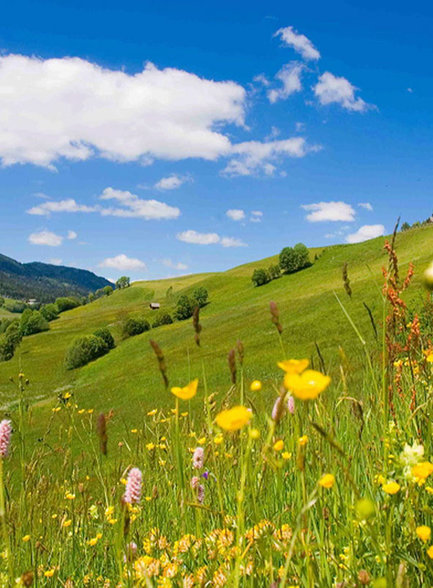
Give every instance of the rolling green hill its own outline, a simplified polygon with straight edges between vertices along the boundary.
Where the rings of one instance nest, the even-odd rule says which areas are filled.
[[[36,404],[50,402],[60,390],[71,389],[79,405],[97,410],[122,409],[122,417],[133,416],[139,405],[145,409],[172,405],[172,398],[166,395],[149,340],[153,338],[159,343],[165,353],[171,385],[179,385],[196,376],[202,378],[203,365],[209,389],[216,392],[229,389],[230,380],[227,364],[227,352],[241,339],[245,348],[245,374],[248,379],[274,380],[279,372],[275,362],[282,354],[275,328],[270,322],[269,303],[272,299],[278,304],[284,329],[283,338],[287,357],[310,357],[318,366],[318,347],[331,374],[341,360],[337,349],[343,349],[347,357],[349,379],[363,358],[359,344],[354,342],[353,332],[334,294],[339,296],[373,350],[380,348],[363,302],[369,305],[379,330],[382,315],[381,268],[388,262],[383,248],[384,238],[353,245],[340,245],[311,251],[319,257],[312,267],[291,275],[286,275],[259,288],[253,288],[250,278],[255,267],[268,267],[277,257],[246,264],[225,272],[193,275],[176,278],[136,283],[131,287],[65,313],[50,325],[50,331],[24,338],[13,360],[0,364],[0,394],[4,407],[15,399],[16,389],[8,380],[22,371],[32,380],[27,393]],[[173,310],[173,301],[165,299],[167,290],[172,286],[174,294],[187,293],[199,284],[208,288],[210,303],[201,311],[202,347],[196,348],[191,320],[176,323],[121,341],[120,326],[123,319],[132,313],[153,317],[148,302],[159,301],[163,310]],[[433,228],[428,226],[400,233],[397,238],[397,250],[403,275],[412,260],[416,265],[415,279],[407,294],[410,304],[417,305],[424,297],[419,277],[433,256]],[[100,326],[110,326],[118,346],[107,355],[80,369],[68,372],[64,367],[64,354],[76,336],[91,333]],[[347,261],[353,296],[351,300],[343,290],[342,266]]]

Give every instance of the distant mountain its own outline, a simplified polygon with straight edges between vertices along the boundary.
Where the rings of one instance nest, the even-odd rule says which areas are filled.
[[[17,299],[35,298],[42,302],[50,302],[60,296],[75,295],[84,295],[111,284],[108,280],[89,271],[70,267],[47,264],[38,262],[22,263],[0,254],[0,295]]]

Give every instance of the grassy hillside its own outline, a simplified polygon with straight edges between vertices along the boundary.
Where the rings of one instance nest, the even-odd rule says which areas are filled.
[[[14,399],[15,389],[8,380],[22,370],[31,380],[29,393],[34,401],[41,402],[55,397],[58,390],[70,384],[80,404],[102,409],[121,409],[133,412],[135,400],[150,408],[157,402],[161,405],[172,401],[165,397],[149,339],[155,338],[165,352],[169,374],[177,374],[173,386],[201,373],[204,364],[209,387],[216,391],[227,389],[230,381],[227,366],[227,354],[239,338],[245,345],[245,371],[247,378],[273,379],[278,372],[273,360],[280,344],[269,318],[269,301],[274,300],[278,304],[284,329],[283,337],[287,356],[308,356],[317,362],[316,343],[330,371],[337,360],[339,347],[343,348],[354,368],[361,359],[360,350],[353,338],[353,333],[335,297],[334,292],[341,298],[366,339],[374,344],[374,335],[363,301],[370,306],[379,329],[381,317],[381,269],[386,260],[382,237],[362,244],[333,246],[311,252],[321,254],[312,267],[295,274],[285,276],[259,288],[253,288],[250,279],[254,267],[267,266],[277,258],[270,258],[241,266],[222,273],[201,274],[163,280],[136,283],[130,288],[100,299],[91,304],[65,313],[51,325],[50,331],[25,338],[14,359],[0,365],[0,393],[3,406]],[[173,287],[174,293],[188,292],[195,285],[203,285],[209,290],[210,302],[201,312],[202,346],[199,350],[194,343],[191,321],[178,322],[123,341],[120,336],[120,323],[130,313],[153,316],[148,307],[150,300],[159,301],[162,307],[170,311],[174,307],[164,298],[168,288]],[[76,336],[93,332],[97,327],[109,325],[117,341],[117,347],[106,356],[80,369],[68,372],[64,367],[65,352]],[[408,294],[414,301],[421,300],[422,292],[417,286],[420,273],[431,259],[433,248],[433,228],[425,227],[398,235],[397,248],[403,272],[412,260],[416,266],[416,278]],[[353,298],[349,299],[343,290],[341,271],[344,262],[348,262]]]

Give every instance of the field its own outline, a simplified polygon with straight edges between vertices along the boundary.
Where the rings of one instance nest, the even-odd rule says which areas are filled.
[[[60,315],[47,332],[24,338],[15,358],[0,365],[0,389],[3,417],[13,421],[10,455],[1,459],[0,514],[3,536],[2,585],[71,586],[348,586],[433,586],[433,547],[429,536],[433,517],[431,413],[433,334],[430,299],[422,285],[422,274],[431,260],[433,229],[425,227],[397,234],[395,250],[384,250],[384,239],[312,250],[313,266],[255,289],[250,280],[253,268],[270,266],[273,257],[223,272],[141,283]],[[201,284],[209,290],[209,304],[200,310],[200,346],[195,344],[192,321],[180,321],[122,341],[120,327],[126,315],[153,315],[148,302],[156,301],[171,312],[174,297]],[[66,371],[64,356],[75,337],[109,325],[118,345],[109,354],[78,370]],[[0,428],[0,455],[10,441],[4,423]],[[342,266],[347,263],[352,297],[342,283]],[[314,373],[305,372],[306,362],[277,363],[288,359],[308,360]],[[161,351],[151,347],[150,340],[156,341]]]

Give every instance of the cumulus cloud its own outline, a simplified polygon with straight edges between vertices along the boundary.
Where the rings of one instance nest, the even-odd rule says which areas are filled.
[[[320,146],[308,146],[304,137],[293,137],[288,139],[264,142],[256,141],[249,141],[233,145],[232,150],[233,157],[229,161],[222,173],[229,176],[247,176],[261,171],[268,175],[272,175],[276,168],[273,162],[282,157],[302,158],[310,152],[319,150]]]
[[[331,201],[329,202],[322,202],[309,204],[300,206],[305,210],[310,212],[305,218],[310,222],[337,221],[355,221],[355,211],[351,205],[341,201]]]
[[[376,224],[374,225],[365,225],[361,227],[354,233],[347,235],[346,242],[351,243],[357,243],[378,237],[384,235],[385,231],[384,225],[380,224]]]
[[[363,100],[355,95],[357,88],[350,83],[345,77],[338,77],[329,72],[324,72],[319,78],[319,80],[313,89],[316,97],[322,105],[327,105],[333,103],[339,104],[344,108],[351,111],[362,112],[366,111],[370,106]]]
[[[120,271],[129,270],[146,269],[146,264],[142,261],[136,258],[129,258],[124,254],[120,254],[116,256],[111,258],[107,258],[100,263],[98,267],[104,268],[108,268],[115,269]]]
[[[162,262],[164,266],[180,271],[188,269],[187,265],[181,262],[175,262],[170,259],[163,259]]]
[[[358,206],[365,209],[369,211],[373,211],[373,206],[368,202],[362,202],[358,203]]]
[[[52,213],[62,212],[71,213],[79,212],[88,213],[92,213],[97,212],[103,216],[115,216],[127,218],[141,218],[148,220],[172,219],[177,218],[180,214],[179,208],[171,206],[163,202],[153,199],[148,200],[142,199],[128,191],[118,190],[108,187],[102,193],[98,198],[103,201],[114,200],[118,206],[114,207],[105,207],[100,205],[90,206],[79,204],[73,199],[69,199],[60,201],[48,201],[27,210],[27,213],[34,215],[43,215],[48,216]]]
[[[61,245],[63,241],[63,237],[52,232],[47,230],[42,231],[33,233],[29,235],[28,240],[31,244],[36,245],[42,245],[47,246],[56,247]]]
[[[250,221],[251,222],[261,222],[263,216],[263,212],[258,210],[253,210],[252,212],[251,210]]]
[[[188,181],[191,181],[189,177],[185,176],[179,176],[175,174],[171,174],[171,175],[160,179],[155,185],[155,188],[162,190],[171,190],[179,188],[183,184]]]
[[[230,209],[226,211],[226,216],[232,220],[235,221],[240,221],[244,219],[245,219],[245,214],[244,210],[240,209]]]
[[[282,69],[277,73],[275,77],[282,82],[282,87],[278,89],[272,89],[267,92],[268,99],[271,103],[275,103],[277,101],[287,99],[292,94],[298,92],[302,89],[301,74],[305,66],[303,64],[296,62],[291,62],[291,63],[284,65]]]
[[[216,233],[201,233],[194,230],[188,230],[177,234],[177,239],[184,242],[192,244],[204,245],[219,244],[225,247],[236,247],[247,246],[240,239],[229,237],[222,237]]]
[[[297,32],[292,25],[284,28],[280,28],[275,34],[275,36],[280,36],[283,42],[288,46],[293,48],[297,52],[306,60],[317,60],[320,58],[320,54],[311,41],[304,35]]]
[[[230,151],[230,141],[220,128],[225,124],[244,124],[246,91],[238,84],[231,81],[219,82],[202,78],[189,72],[173,68],[158,69],[154,64],[147,63],[142,71],[132,75],[120,70],[106,69],[81,58],[46,59],[10,54],[0,56],[0,87],[7,90],[0,93],[0,157],[3,165],[26,163],[50,167],[60,158],[83,161],[95,155],[118,162],[135,161],[148,164],[154,158],[177,160],[193,157],[214,160]]]
[[[70,240],[75,240],[77,237],[78,236],[76,232],[72,230],[69,230],[67,234],[67,239]]]

